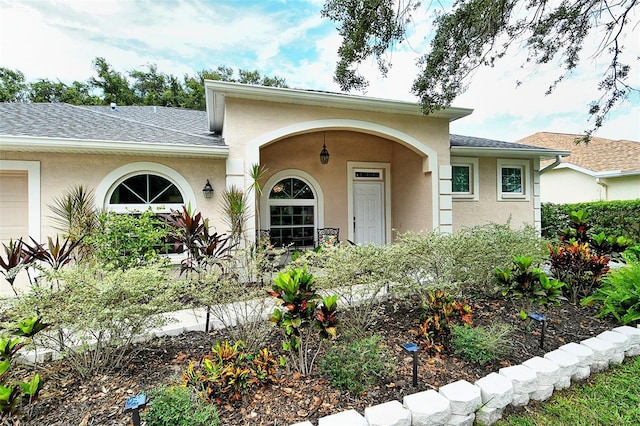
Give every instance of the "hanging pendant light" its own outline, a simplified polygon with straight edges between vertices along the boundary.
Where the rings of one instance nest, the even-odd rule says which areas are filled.
[[[330,155],[326,147],[326,134],[327,133],[323,132],[323,145],[322,149],[320,153],[320,158],[321,164],[328,164]]]

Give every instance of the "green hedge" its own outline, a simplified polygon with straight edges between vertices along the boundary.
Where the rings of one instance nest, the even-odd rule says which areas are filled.
[[[542,235],[547,238],[556,238],[559,230],[568,227],[568,215],[571,211],[586,210],[589,214],[589,222],[592,226],[591,232],[596,234],[603,232],[608,236],[624,236],[640,243],[640,199],[633,200],[605,201],[566,204],[542,203],[541,209]]]

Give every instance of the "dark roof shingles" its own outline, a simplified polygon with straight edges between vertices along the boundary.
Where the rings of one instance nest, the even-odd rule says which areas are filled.
[[[450,134],[450,145],[453,146],[475,148],[487,148],[504,149],[527,150],[532,150],[549,149],[547,148],[543,148],[531,145],[520,144],[483,138]]]
[[[0,103],[0,134],[4,135],[94,140],[209,146],[224,146],[224,141],[221,137],[210,134],[207,130],[207,117],[205,111],[190,110],[175,108],[144,106],[117,106],[115,110],[108,106],[77,106],[60,103]]]

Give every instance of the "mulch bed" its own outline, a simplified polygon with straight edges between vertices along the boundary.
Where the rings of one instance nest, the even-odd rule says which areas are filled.
[[[317,372],[307,377],[281,372],[277,384],[260,390],[246,397],[241,403],[220,406],[219,411],[222,425],[287,425],[308,420],[317,425],[318,418],[353,408],[363,414],[366,407],[393,400],[401,401],[404,395],[441,386],[462,379],[472,382],[504,366],[519,364],[534,356],[540,356],[568,342],[578,342],[618,325],[609,319],[596,319],[597,308],[573,306],[566,302],[558,306],[535,307],[536,311],[547,316],[548,321],[543,350],[539,346],[541,329],[519,318],[520,304],[506,300],[479,299],[472,301],[474,325],[488,325],[499,320],[514,325],[513,341],[507,356],[499,362],[482,367],[467,362],[451,355],[428,357],[425,352],[419,354],[418,387],[412,387],[412,357],[400,345],[415,338],[408,332],[417,326],[419,313],[416,309],[406,308],[395,309],[389,303],[384,321],[378,331],[382,342],[390,351],[397,364],[396,374],[358,397],[332,387],[329,379]],[[190,360],[198,360],[209,351],[214,341],[224,339],[224,331],[215,331],[208,334],[201,332],[189,332],[174,338],[155,339],[140,345],[135,359],[122,370],[84,380],[78,378],[64,361],[49,363],[38,368],[44,384],[38,400],[26,408],[20,418],[4,422],[13,425],[102,425],[132,425],[131,413],[123,413],[125,402],[129,397],[180,377]],[[273,330],[273,351],[279,347],[278,334]]]

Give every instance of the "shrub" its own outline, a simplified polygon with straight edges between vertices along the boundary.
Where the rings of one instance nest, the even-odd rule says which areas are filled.
[[[111,265],[116,268],[124,269],[146,264],[156,260],[168,233],[168,229],[164,224],[150,209],[139,214],[122,214],[111,211],[101,213],[98,217],[98,227],[86,240],[94,246],[96,260],[106,265]]]
[[[388,260],[387,247],[374,244],[360,245],[339,246],[328,250],[324,250],[319,254],[324,258],[322,272],[317,275],[316,279],[319,289],[329,289],[337,294],[341,305],[350,307],[342,313],[341,320],[342,328],[355,332],[363,336],[373,329],[383,314],[384,308],[380,302],[386,291],[391,270],[396,266]]]
[[[640,262],[631,262],[629,265],[613,270],[603,278],[601,287],[595,290],[592,295],[586,298],[582,302],[583,305],[589,305],[595,303],[602,305],[600,312],[597,316],[600,317],[611,315],[618,321],[624,325],[640,321]]]
[[[564,293],[573,303],[577,303],[578,299],[591,295],[594,290],[600,286],[600,282],[602,278],[609,270],[608,264],[609,258],[605,256],[599,256],[593,253],[587,243],[574,242],[562,243],[555,245],[549,245],[550,257],[550,264],[551,272],[556,279],[566,284],[563,288]]]
[[[632,200],[603,201],[567,204],[542,203],[541,209],[542,231],[543,236],[547,238],[555,238],[560,230],[565,228],[569,215],[573,211],[583,210],[588,213],[591,219],[592,233],[597,234],[603,232],[607,235],[623,236],[640,243],[640,199]]]
[[[271,353],[265,348],[253,353],[245,350],[241,341],[231,345],[228,341],[218,341],[212,348],[210,354],[204,356],[198,364],[191,362],[183,376],[186,385],[194,387],[208,401],[214,401],[221,403],[240,400],[245,394],[254,389],[274,382],[277,362]]]
[[[201,268],[198,273],[188,273],[186,278],[173,284],[170,297],[182,301],[185,305],[196,307],[206,306],[208,315],[219,324],[223,326],[231,341],[243,341],[246,349],[254,351],[264,346],[272,330],[270,323],[263,318],[273,309],[272,299],[264,297],[269,285],[261,280],[246,281],[250,278],[269,277],[271,272],[256,272],[259,266],[270,262],[261,250],[247,248],[236,250],[230,258],[218,261],[219,268]]]
[[[418,233],[411,231],[398,235],[395,243],[387,247],[388,252],[387,261],[391,267],[388,272],[388,281],[399,284],[394,287],[396,292],[402,296],[407,294],[419,296],[424,303],[428,297],[428,292],[435,288],[446,289],[452,291],[457,290],[455,275],[456,273],[455,240],[451,235],[443,234],[436,232]]]
[[[335,387],[346,390],[355,395],[361,394],[375,384],[378,380],[394,375],[394,364],[390,360],[384,347],[380,346],[380,336],[373,335],[345,343],[341,343],[334,345],[320,362],[321,371],[331,377],[331,382]]]
[[[490,223],[492,224],[475,226],[461,229],[454,235],[456,248],[454,256],[456,263],[456,267],[454,271],[455,280],[461,285],[461,290],[466,294],[488,294],[493,295],[494,283],[494,271],[498,268],[506,268],[511,265],[514,255],[530,257],[534,264],[541,264],[549,257],[546,248],[547,242],[539,237],[538,231],[531,226],[525,226],[520,229],[512,229],[509,223],[503,224]]]
[[[98,211],[95,207],[95,193],[93,189],[82,185],[76,185],[65,190],[64,194],[60,197],[54,198],[52,204],[47,206],[53,212],[52,220],[57,230],[61,231],[64,235],[72,241],[79,244],[75,251],[77,255],[76,260],[81,260],[90,257],[93,253],[94,246],[88,241],[87,237],[94,234],[98,226]]]
[[[452,332],[451,345],[453,352],[468,361],[482,365],[502,359],[505,354],[509,351],[510,335],[513,330],[509,324],[497,322],[487,327],[472,327],[461,325],[453,325]]]
[[[310,374],[323,339],[337,336],[337,295],[321,298],[314,288],[315,277],[304,269],[294,269],[287,272],[280,273],[274,280],[272,288],[268,293],[278,299],[283,309],[276,308],[268,321],[280,327],[284,333],[283,349],[288,352],[292,365],[302,374]]]
[[[44,322],[50,324],[49,328],[38,336],[43,346],[60,352],[75,370],[83,377],[89,377],[95,373],[120,368],[132,354],[128,350],[134,339],[142,336],[154,327],[164,325],[169,319],[159,314],[177,309],[177,305],[166,297],[168,286],[168,268],[163,264],[156,264],[124,270],[106,270],[98,265],[79,264],[68,268],[55,271],[50,279],[57,279],[62,283],[60,289],[33,287],[17,305],[18,315],[30,315],[34,312],[39,312]]]
[[[215,426],[219,424],[218,410],[215,405],[203,402],[198,397],[191,389],[178,386],[162,386],[150,392],[150,403],[148,408],[144,411],[142,416],[145,421],[147,426]]]
[[[549,279],[545,273],[539,268],[531,268],[532,260],[530,257],[522,256],[514,256],[512,266],[505,269],[496,269],[495,274],[495,279],[503,296],[513,296],[519,299],[524,299],[542,304],[549,303],[558,303],[562,298],[562,288],[565,284],[555,279]]]
[[[420,339],[424,349],[427,353],[432,354],[442,353],[448,345],[450,336],[451,328],[454,323],[458,322],[470,325],[472,324],[472,309],[467,303],[457,300],[442,290],[432,290],[427,293],[427,302],[422,306],[423,314],[423,322],[417,329],[410,331]]]

